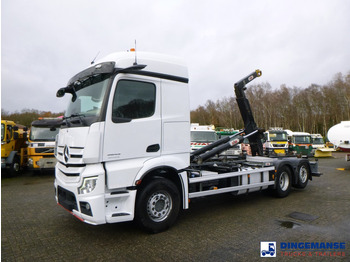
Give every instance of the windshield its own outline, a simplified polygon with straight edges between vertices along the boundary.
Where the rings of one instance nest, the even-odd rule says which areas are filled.
[[[5,125],[3,124],[1,124],[1,141],[5,140],[4,139],[5,129]]]
[[[294,143],[299,144],[310,144],[311,142],[310,136],[295,136],[294,139]]]
[[[92,116],[99,116],[101,110],[102,104],[107,88],[109,81],[109,77],[99,82],[96,82],[90,85],[83,87],[76,92],[77,99],[74,102],[70,101],[68,108],[65,114],[66,117],[77,116],[81,116],[85,117]]]
[[[272,141],[287,141],[287,133],[283,132],[275,132],[277,133],[272,132],[272,133],[270,132],[269,134],[271,142]]]
[[[52,128],[52,131],[50,130],[51,128],[49,127],[38,127],[32,126],[30,133],[30,140],[33,141],[55,141],[56,135],[58,134],[59,130],[59,128]]]
[[[324,142],[323,138],[314,138],[313,140],[313,144],[324,144]]]
[[[191,141],[194,142],[213,142],[217,140],[217,137],[215,132],[197,131],[191,131]]]

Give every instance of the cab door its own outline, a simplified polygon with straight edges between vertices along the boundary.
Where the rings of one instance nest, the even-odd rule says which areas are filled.
[[[161,151],[161,121],[160,104],[159,100],[160,96],[160,80],[155,78],[147,77],[136,77],[129,78],[124,75],[117,75],[111,90],[106,116],[103,146],[103,160],[106,164],[107,171],[114,174],[115,177],[125,176],[128,172],[135,173],[143,166],[145,160],[159,156]],[[123,161],[122,167],[120,162]],[[122,181],[118,181],[119,185]]]

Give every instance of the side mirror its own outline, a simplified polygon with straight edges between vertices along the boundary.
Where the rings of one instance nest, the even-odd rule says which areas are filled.
[[[20,137],[19,136],[18,132],[14,132],[13,135],[14,140],[16,140]]]
[[[66,91],[66,89],[65,88],[61,88],[57,91],[56,96],[57,97],[63,97],[65,95]]]
[[[72,102],[75,102],[77,98],[77,95],[76,95],[74,87],[64,87],[66,88],[61,88],[57,91],[56,96],[57,97],[62,97],[66,94],[64,93],[71,93],[72,95]]]

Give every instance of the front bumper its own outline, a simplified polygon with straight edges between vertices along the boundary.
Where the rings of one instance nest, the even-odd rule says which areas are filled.
[[[28,168],[32,170],[54,170],[56,165],[57,161],[55,157],[47,157],[35,156],[31,156],[28,161]]]
[[[134,205],[136,198],[136,190],[129,190],[125,188],[110,190],[106,188],[104,168],[103,168],[102,164],[94,164],[92,165],[86,165],[77,178],[67,177],[60,169],[56,167],[56,178],[54,183],[56,202],[65,209],[81,221],[94,225],[127,221],[133,220],[134,216]],[[95,189],[89,193],[83,194],[78,194],[78,188],[82,185],[84,177],[97,177]]]

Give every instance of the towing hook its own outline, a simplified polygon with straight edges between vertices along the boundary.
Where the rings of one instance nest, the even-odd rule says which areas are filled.
[[[256,72],[258,78],[259,77],[262,75],[262,71],[258,69],[254,72]]]

